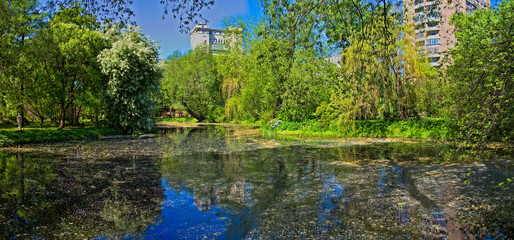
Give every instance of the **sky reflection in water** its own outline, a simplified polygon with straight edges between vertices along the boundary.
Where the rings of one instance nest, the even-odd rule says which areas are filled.
[[[149,239],[291,239],[296,238],[377,239],[439,238],[460,239],[474,235],[480,239],[487,235],[512,236],[513,196],[511,184],[499,189],[491,188],[513,175],[512,156],[488,156],[496,161],[474,164],[438,164],[448,146],[423,143],[370,143],[365,140],[344,141],[334,140],[303,140],[266,138],[235,129],[217,126],[200,129],[170,129],[157,138],[68,143],[60,146],[36,146],[45,154],[29,152],[0,154],[0,238],[15,239],[19,238],[118,239],[126,238]],[[473,225],[483,224],[479,219],[488,219],[487,230],[477,228]],[[62,155],[54,155],[57,148]]]

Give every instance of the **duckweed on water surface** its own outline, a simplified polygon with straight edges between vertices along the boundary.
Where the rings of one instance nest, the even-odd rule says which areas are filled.
[[[117,239],[130,238],[144,239],[165,238],[196,239],[206,237],[210,239],[291,239],[299,238],[334,239],[459,239],[472,236],[482,239],[489,236],[499,239],[512,239],[513,193],[512,184],[506,182],[500,187],[493,187],[513,176],[512,155],[499,156],[492,152],[483,153],[482,162],[471,161],[464,163],[448,160],[445,153],[453,147],[442,144],[413,141],[404,143],[391,140],[361,139],[345,140],[277,138],[257,134],[252,127],[230,126],[197,126],[193,128],[164,128],[158,135],[139,138],[121,137],[92,141],[82,141],[28,146],[24,149],[11,149],[0,154],[0,228],[4,238],[82,239],[87,238]]]

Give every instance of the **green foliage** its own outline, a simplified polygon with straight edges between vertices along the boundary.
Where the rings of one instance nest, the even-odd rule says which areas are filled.
[[[117,129],[121,129],[126,132],[131,133],[143,131],[149,131],[155,127],[151,115],[154,104],[153,98],[158,90],[158,80],[160,77],[160,71],[157,58],[158,54],[156,45],[144,36],[137,27],[129,27],[122,31],[118,38],[113,44],[111,48],[103,50],[98,57],[102,71],[109,79],[106,96],[107,112],[107,118],[110,125]]]
[[[161,92],[167,100],[166,104],[172,105],[176,107],[183,106],[191,116],[195,118],[200,122],[206,119],[210,121],[215,121],[218,116],[216,114],[222,112],[216,110],[223,107],[223,102],[220,91],[221,87],[221,80],[217,70],[216,62],[213,55],[206,46],[199,46],[180,58],[172,59],[168,61],[165,68],[161,85]]]
[[[46,27],[39,32],[35,39],[34,54],[37,58],[38,70],[32,82],[33,90],[31,99],[36,101],[30,102],[31,112],[41,112],[40,116],[51,110],[45,110],[45,105],[47,109],[59,110],[59,127],[64,127],[68,112],[71,107],[87,103],[88,99],[101,99],[101,89],[105,89],[106,80],[101,75],[99,65],[96,59],[98,54],[106,47],[107,43],[100,32],[93,30],[98,24],[94,16],[85,14],[82,9],[76,8],[64,9],[56,14]],[[47,102],[38,102],[38,95],[46,96]]]
[[[289,68],[289,58],[286,57],[289,51],[289,47],[287,42],[271,38],[267,38],[262,40],[257,40],[253,43],[247,60],[248,72],[248,83],[242,91],[241,100],[241,108],[244,113],[243,117],[249,119],[260,119],[268,121],[275,117],[282,104],[280,96],[284,93],[286,77]]]
[[[242,89],[246,87],[248,83],[248,73],[246,63],[247,65],[247,55],[241,46],[246,45],[247,37],[245,33],[240,30],[246,27],[240,18],[234,26],[229,26],[229,30],[225,33],[229,42],[229,51],[219,54],[216,58],[217,68],[221,78],[222,78],[221,89],[222,96],[225,102],[224,113],[221,115],[217,115],[221,118],[234,119],[238,120],[242,119],[241,99]]]
[[[44,15],[39,12],[41,10],[37,7],[38,1],[32,0],[16,0],[14,1],[0,1],[0,29],[3,29],[0,33],[0,104],[1,108],[0,113],[2,118],[6,117],[15,116],[18,112],[24,114],[24,107],[26,100],[25,91],[34,71],[33,54],[31,50],[32,38],[33,34],[41,27],[41,22]]]
[[[468,146],[481,147],[485,141],[491,140],[508,142],[512,143],[514,138],[514,54],[513,41],[514,31],[513,27],[514,21],[514,2],[510,0],[501,2],[498,9],[487,9],[479,10],[470,15],[464,14],[456,15],[453,19],[456,29],[457,46],[451,51],[452,59],[446,73],[453,84],[452,96],[455,102],[453,108],[461,129],[461,137]]]
[[[156,118],[155,121],[158,122],[197,122],[197,120],[193,118]]]
[[[314,118],[314,114],[321,102],[325,102],[329,100],[331,92],[331,86],[335,84],[336,69],[335,65],[319,57],[313,51],[301,50],[296,54],[296,58],[293,63],[290,75],[285,84],[284,91],[281,96],[282,101],[282,106],[278,115],[280,119],[288,121],[302,121]]]
[[[354,122],[352,127],[342,128],[336,124],[327,126],[321,124],[317,121],[313,120],[302,122],[293,122],[281,121],[273,126],[269,125],[264,128],[265,132],[286,135],[314,137],[382,137],[405,138],[433,139],[446,140],[450,140],[454,139],[454,131],[452,126],[444,120],[440,119],[434,119],[426,118],[422,119],[412,118],[406,121],[396,120],[358,120]]]

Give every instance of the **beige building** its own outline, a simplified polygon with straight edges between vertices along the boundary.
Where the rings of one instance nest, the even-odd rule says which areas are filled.
[[[191,45],[192,49],[201,44],[206,44],[209,48],[215,52],[228,50],[228,40],[225,35],[225,29],[220,29],[210,28],[205,24],[197,24],[190,32]]]
[[[453,27],[450,23],[450,19],[452,15],[458,12],[465,12],[469,13],[481,8],[490,7],[490,0],[403,0],[403,6],[406,11],[407,23],[414,23],[415,27],[415,32],[413,37],[417,46],[428,56],[432,66],[439,66],[444,53],[455,45],[456,40]]]

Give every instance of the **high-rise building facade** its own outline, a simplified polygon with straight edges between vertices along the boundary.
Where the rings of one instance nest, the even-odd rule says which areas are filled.
[[[453,27],[450,23],[450,19],[452,15],[458,12],[465,12],[470,13],[480,8],[490,7],[490,0],[403,0],[403,7],[406,11],[407,23],[413,23],[415,28],[413,37],[417,46],[427,55],[432,66],[439,66],[444,53],[455,45],[456,40]]]
[[[205,24],[198,24],[191,30],[190,35],[191,45],[192,49],[201,44],[206,44],[209,48],[215,52],[228,50],[228,40],[225,33],[225,29],[220,29],[210,28]]]

